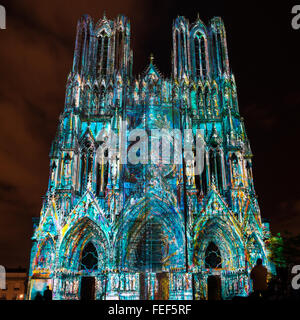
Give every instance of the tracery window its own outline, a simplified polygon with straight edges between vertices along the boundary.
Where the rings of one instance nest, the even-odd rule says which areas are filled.
[[[220,251],[218,247],[214,242],[210,242],[207,247],[205,254],[205,268],[208,268],[212,269],[221,268],[222,266],[222,259]]]
[[[80,265],[80,270],[84,270],[90,272],[98,269],[98,254],[96,249],[92,242],[88,242],[88,243],[84,248],[82,252],[82,255]]]

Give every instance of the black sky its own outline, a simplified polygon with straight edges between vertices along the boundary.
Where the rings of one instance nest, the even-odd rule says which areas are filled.
[[[163,74],[170,75],[171,35],[173,19],[178,15],[184,15],[193,23],[198,14],[205,24],[214,16],[221,16],[225,23],[228,44],[230,65],[236,79],[241,114],[245,118],[246,128],[254,155],[254,176],[262,217],[270,219],[273,233],[287,230],[300,233],[299,162],[299,138],[300,94],[299,86],[300,64],[300,30],[293,30],[291,26],[291,7],[298,3],[255,1],[223,1],[172,1],[112,0],[108,1],[10,0],[1,2],[7,9],[7,30],[0,30],[0,245],[0,264],[9,267],[21,265],[28,267],[32,232],[31,218],[39,215],[43,196],[47,188],[50,145],[57,127],[59,114],[63,109],[66,79],[72,64],[77,19],[86,12],[96,20],[102,17],[104,9],[110,19],[121,13],[127,15],[131,21],[131,36],[134,55],[134,73],[141,73],[148,63],[150,52],[155,55],[155,63]]]

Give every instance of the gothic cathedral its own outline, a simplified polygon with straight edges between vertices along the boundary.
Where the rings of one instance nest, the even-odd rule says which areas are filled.
[[[262,222],[254,186],[252,168],[252,154],[243,119],[240,115],[235,80],[229,65],[225,28],[221,18],[215,16],[206,26],[199,18],[192,24],[185,18],[180,16],[173,23],[173,45],[171,78],[164,77],[155,65],[153,55],[143,74],[136,77],[132,74],[133,54],[130,45],[130,22],[125,16],[118,16],[114,21],[104,17],[95,24],[87,14],[78,21],[73,66],[67,80],[65,104],[50,152],[50,170],[48,187],[43,203],[39,219],[34,219],[28,290],[28,299],[34,299],[35,294],[50,285],[55,299],[208,299],[211,282],[219,283],[220,296],[224,299],[247,295],[251,289],[249,274],[258,257],[273,272],[268,245],[270,234],[268,223]],[[177,162],[169,163],[160,154],[169,147],[158,144],[162,140],[153,134],[164,130],[180,133],[187,131],[191,133],[187,139],[182,137],[176,147],[174,135],[167,138],[172,156],[183,150]],[[195,155],[201,148],[202,170],[195,170],[195,161],[185,159],[184,155],[189,152]],[[189,140],[196,142],[198,134],[202,136],[202,144],[192,143],[188,151],[184,149]],[[116,148],[111,151],[107,142],[114,132]],[[149,136],[156,148],[150,151],[144,136]],[[124,155],[134,154],[137,161],[122,161]],[[158,161],[150,161],[156,153]]]

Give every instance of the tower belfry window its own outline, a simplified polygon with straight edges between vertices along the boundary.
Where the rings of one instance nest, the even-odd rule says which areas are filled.
[[[205,77],[207,72],[206,61],[206,49],[204,37],[202,36],[200,39],[201,56],[201,72],[203,77]]]
[[[176,30],[176,40],[177,46],[176,50],[177,48],[176,63],[177,71],[179,74],[179,70],[180,56],[180,49],[179,51],[180,43],[180,37],[179,32],[180,31]]]
[[[217,41],[219,48],[219,54],[220,64],[220,68],[222,75],[224,72],[224,63],[223,54],[222,45],[220,33],[218,33],[217,36]]]
[[[79,39],[79,43],[78,50],[77,55],[78,53],[78,72],[80,73],[82,69],[83,61],[83,53],[84,47],[85,35],[82,29],[80,32]]]
[[[183,31],[176,30],[176,34],[177,52],[177,59],[176,63],[178,76],[184,72],[182,71],[185,71],[186,62],[185,64],[186,59],[185,50],[185,37]]]
[[[103,31],[102,31],[99,36],[98,39],[97,58],[96,69],[97,67],[97,77],[104,76],[107,74],[108,56],[109,42],[109,38],[107,34]]]
[[[204,35],[198,32],[195,36],[194,40],[195,60],[196,76],[199,77],[205,77],[207,73],[207,69],[206,58],[207,55],[206,50],[205,38]]]
[[[213,42],[215,61],[216,68],[221,74],[221,76],[224,72],[224,63],[223,48],[221,36],[219,32],[213,34]]]
[[[124,33],[121,31],[123,30],[117,30],[115,40],[115,68],[120,70],[122,68],[124,44]]]
[[[181,34],[182,36],[182,42],[180,47],[181,51],[181,56],[182,70],[185,71],[185,62],[186,58],[185,53],[185,37],[183,33]]]
[[[200,48],[199,41],[198,37],[195,37],[195,44],[194,42],[195,50],[195,63],[196,71],[196,75],[198,78],[201,73],[200,58],[201,60],[200,52]]]

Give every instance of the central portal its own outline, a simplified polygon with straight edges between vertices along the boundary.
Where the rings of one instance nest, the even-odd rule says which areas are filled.
[[[140,298],[144,300],[154,300],[168,299],[169,293],[169,279],[167,273],[163,272],[163,267],[165,252],[164,234],[163,233],[161,224],[152,219],[150,219],[144,226],[137,240],[135,259],[135,269],[140,272]]]
[[[135,263],[135,268],[141,272],[161,272],[163,264],[163,249],[164,251],[163,234],[160,224],[151,220],[145,224],[143,232],[140,234],[136,248]]]

